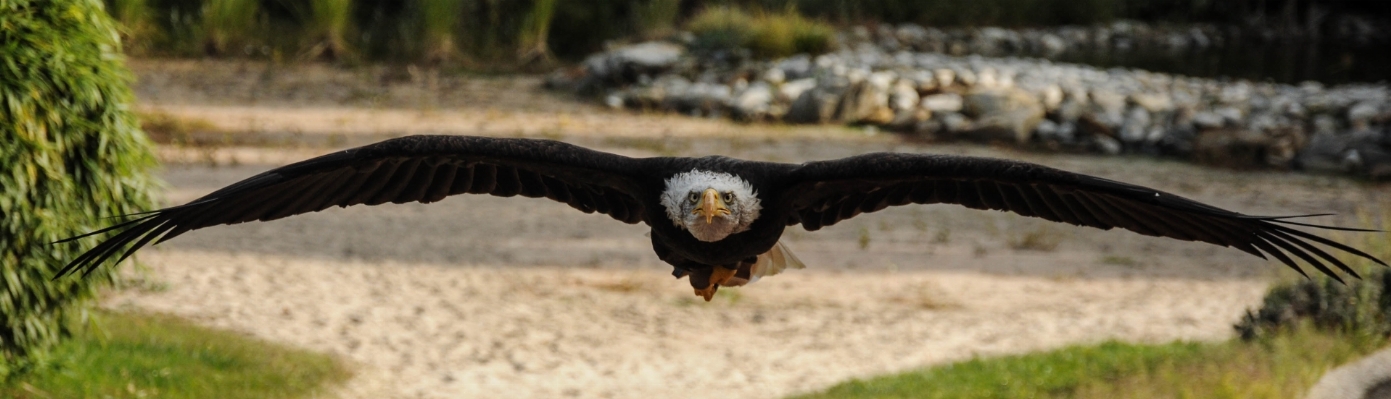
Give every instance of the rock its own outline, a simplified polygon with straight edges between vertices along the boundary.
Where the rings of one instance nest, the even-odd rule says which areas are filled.
[[[1338,120],[1332,116],[1325,114],[1319,114],[1313,118],[1312,126],[1314,135],[1330,135],[1338,133]]]
[[[1057,110],[1064,100],[1064,94],[1061,88],[1055,84],[1051,84],[1046,86],[1039,91],[1038,95],[1046,111],[1051,112]]]
[[[635,82],[638,76],[655,74],[669,69],[677,63],[685,53],[684,47],[666,42],[651,41],[623,47],[603,53],[596,54],[586,59],[583,64],[591,76],[605,80],[622,82],[626,83]]]
[[[1063,52],[1068,48],[1066,41],[1060,37],[1051,33],[1047,33],[1038,38],[1038,42],[1045,55],[1055,55]]]
[[[954,70],[945,68],[939,68],[934,71],[935,76],[938,81],[938,87],[946,88],[952,86],[956,80],[956,74]]]
[[[753,84],[741,92],[731,101],[729,105],[735,117],[745,120],[757,120],[765,118],[769,113],[774,98],[773,89],[766,83],[761,81]]]
[[[1213,110],[1213,112],[1221,117],[1227,125],[1243,125],[1244,114],[1241,110],[1235,107],[1226,106],[1228,107],[1220,107]]]
[[[1191,118],[1193,126],[1199,129],[1216,129],[1224,126],[1225,122],[1222,116],[1212,112],[1197,112]]]
[[[812,76],[813,66],[813,62],[811,56],[804,54],[798,54],[778,61],[775,68],[781,70],[787,80],[793,80],[806,78]]]
[[[1145,141],[1151,121],[1150,113],[1141,107],[1132,107],[1127,112],[1123,123],[1120,130],[1120,139],[1126,143],[1135,143]]]
[[[959,113],[953,112],[945,112],[947,113],[933,114],[934,118],[940,121],[942,127],[946,132],[955,133],[964,132],[973,129],[973,125],[967,117]]]
[[[916,108],[920,100],[919,94],[913,84],[907,81],[901,80],[893,86],[889,93],[889,105],[895,112],[899,112]]]
[[[878,85],[869,80],[852,85],[842,98],[836,109],[834,119],[844,122],[853,123],[886,123],[893,119],[893,112],[888,107],[888,94],[880,89]]]
[[[932,115],[931,111],[921,108],[916,108],[897,110],[892,119],[885,127],[897,131],[912,132],[926,130],[926,127],[922,125],[929,120]]]
[[[1350,125],[1354,126],[1354,130],[1360,130],[1359,127],[1364,128],[1370,119],[1379,115],[1381,106],[1377,102],[1371,101],[1360,101],[1351,106],[1347,112],[1347,119]]]
[[[624,105],[624,101],[623,97],[617,94],[610,94],[605,97],[604,104],[613,109],[621,109]]]
[[[1117,155],[1121,153],[1123,148],[1121,142],[1111,137],[1100,135],[1092,136],[1094,150],[1107,155]]]
[[[986,140],[1009,139],[1019,143],[1024,143],[1028,141],[1034,129],[1044,116],[1044,108],[1037,98],[1022,90],[1016,89],[977,89],[963,96],[964,114],[975,118],[975,135]]]
[[[776,68],[772,68],[764,72],[761,78],[764,81],[776,85],[784,83],[786,80],[786,73],[781,69]]]
[[[963,108],[963,100],[961,95],[953,93],[944,93],[929,95],[921,98],[920,103],[922,107],[935,112],[960,112]]]
[[[1194,159],[1200,162],[1216,165],[1235,168],[1247,168],[1266,164],[1265,156],[1267,148],[1271,143],[1269,138],[1260,132],[1243,129],[1229,128],[1202,131],[1194,142]]]
[[[1310,389],[1304,398],[1311,399],[1378,399],[1391,397],[1391,348],[1381,350],[1361,359],[1336,368],[1324,374],[1314,386]]]
[[[816,86],[817,82],[815,78],[804,78],[784,83],[779,89],[778,93],[783,101],[790,102],[797,99],[806,91]]]
[[[817,124],[829,122],[833,120],[844,89],[836,86],[825,85],[827,86],[817,86],[802,92],[791,105],[785,118],[789,123],[810,123]]]
[[[1175,107],[1171,97],[1162,94],[1152,93],[1134,93],[1129,96],[1129,102],[1143,108],[1151,113],[1155,113],[1172,111]]]

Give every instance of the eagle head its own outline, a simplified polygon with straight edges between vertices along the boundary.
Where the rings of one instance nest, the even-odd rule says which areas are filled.
[[[750,225],[758,218],[761,205],[751,184],[737,176],[726,173],[694,170],[678,174],[666,180],[666,185],[661,201],[670,219],[678,226],[688,231],[699,240],[709,242],[719,241],[730,235],[748,230]]]

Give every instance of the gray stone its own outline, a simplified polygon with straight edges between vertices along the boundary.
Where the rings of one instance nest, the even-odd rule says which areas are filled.
[[[1128,97],[1131,103],[1143,108],[1148,111],[1154,113],[1171,111],[1176,107],[1170,96],[1157,93],[1133,93]]]
[[[1035,127],[1044,117],[1044,110],[1037,98],[1024,91],[1017,89],[977,89],[963,96],[964,114],[975,117],[976,135],[986,139],[1010,139],[1018,143],[1024,143],[1028,141]]]
[[[963,100],[961,95],[953,93],[943,93],[925,96],[921,98],[920,103],[921,106],[934,112],[960,112],[963,108]]]
[[[1111,137],[1100,135],[1092,136],[1092,144],[1096,151],[1108,155],[1117,155],[1121,153],[1123,148],[1121,142]]]
[[[916,108],[920,100],[919,94],[914,86],[908,81],[901,80],[893,86],[889,93],[889,105],[895,112],[899,112]]]
[[[1120,129],[1120,138],[1123,142],[1130,143],[1142,142],[1146,139],[1150,125],[1151,119],[1149,112],[1140,107],[1132,107],[1127,112],[1123,123]]]
[[[1224,117],[1215,113],[1203,111],[1205,112],[1196,112],[1191,118],[1193,126],[1199,129],[1212,129],[1219,128],[1225,125]]]
[[[857,84],[853,84],[845,94],[836,109],[834,118],[839,121],[851,123],[876,123],[880,124],[889,122],[893,116],[893,111],[888,108],[888,94],[870,81],[865,81]]]
[[[807,123],[818,124],[832,121],[844,89],[833,86],[816,86],[801,93],[791,105],[785,118],[789,123]]]
[[[747,120],[754,120],[761,119],[768,116],[774,97],[772,88],[766,83],[761,81],[753,84],[741,92],[733,99],[729,105],[732,111],[736,117]]]
[[[933,114],[935,120],[940,120],[942,127],[946,132],[957,133],[966,131],[972,129],[973,125],[967,117],[959,113],[953,112]]]
[[[798,54],[778,61],[775,68],[781,70],[787,80],[794,80],[811,77],[813,69],[813,64],[811,56],[804,54]]]
[[[782,69],[776,68],[771,68],[764,72],[761,77],[762,80],[775,85],[784,83],[786,80],[786,73]]]
[[[634,75],[664,71],[677,63],[685,53],[684,47],[675,44],[664,42],[652,41],[618,48],[607,52],[594,55],[586,59],[584,65],[590,74],[602,79],[609,79],[627,71],[637,71]]]
[[[1350,124],[1355,125],[1364,125],[1372,118],[1380,114],[1381,104],[1373,101],[1360,101],[1351,106],[1347,112],[1347,118]]]
[[[1312,125],[1314,135],[1330,135],[1338,133],[1338,122],[1335,117],[1325,114],[1319,114],[1313,118]]]
[[[1230,107],[1219,107],[1213,110],[1214,113],[1222,117],[1225,123],[1229,125],[1243,125],[1244,113],[1238,108],[1228,106]]]
[[[784,101],[792,101],[797,99],[807,90],[814,88],[817,84],[816,78],[804,78],[787,82],[781,85],[778,93]]]

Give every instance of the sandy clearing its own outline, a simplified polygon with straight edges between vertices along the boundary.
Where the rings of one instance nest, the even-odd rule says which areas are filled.
[[[554,267],[509,268],[504,265],[464,267],[394,262],[335,261],[275,256],[167,250],[145,256],[169,289],[159,293],[126,293],[107,299],[107,306],[128,306],[185,316],[209,325],[248,332],[259,337],[344,356],[364,366],[342,391],[344,398],[572,397],[593,398],[710,397],[765,398],[818,389],[846,379],[983,355],[1013,353],[1107,339],[1153,342],[1177,339],[1216,340],[1231,335],[1231,321],[1259,300],[1266,283],[1248,280],[1196,281],[1189,279],[1060,279],[947,272],[849,272],[813,270],[778,277],[721,296],[711,303],[696,302],[683,282],[672,280],[659,269],[625,270]]]

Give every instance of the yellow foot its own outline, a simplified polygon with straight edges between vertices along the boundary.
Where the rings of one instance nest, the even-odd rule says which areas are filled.
[[[720,266],[715,266],[710,276],[710,282],[712,287],[719,285],[726,285],[729,279],[737,273],[738,269],[730,269]]]
[[[705,289],[695,289],[694,291],[696,296],[702,296],[706,302],[711,301],[714,295],[718,288],[718,285],[712,285]]]

